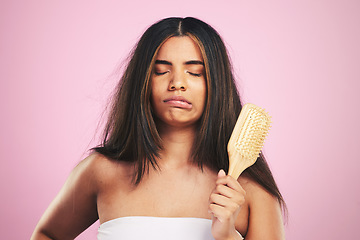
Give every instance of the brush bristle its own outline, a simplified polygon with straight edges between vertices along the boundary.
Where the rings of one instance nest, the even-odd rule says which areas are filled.
[[[236,140],[235,145],[236,150],[238,151],[243,158],[255,161],[259,155],[264,143],[267,134],[269,130],[271,121],[270,120],[270,116],[262,109],[254,105],[247,110],[246,115],[246,119],[243,126],[240,134]]]

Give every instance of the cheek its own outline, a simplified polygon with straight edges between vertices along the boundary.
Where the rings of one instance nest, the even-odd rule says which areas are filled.
[[[207,96],[207,85],[204,79],[204,82],[200,82],[192,86],[192,93],[195,97],[193,99],[195,103],[196,101],[196,111],[199,113],[203,114],[203,112],[205,108]]]

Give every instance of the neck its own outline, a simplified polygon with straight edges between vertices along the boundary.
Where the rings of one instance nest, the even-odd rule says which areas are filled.
[[[158,126],[160,136],[162,140],[163,144],[163,148],[160,154],[160,159],[158,159],[158,162],[162,168],[177,168],[185,166],[190,164],[191,153],[194,141],[196,134],[196,130],[194,126],[188,127],[184,127],[180,128],[169,126]]]

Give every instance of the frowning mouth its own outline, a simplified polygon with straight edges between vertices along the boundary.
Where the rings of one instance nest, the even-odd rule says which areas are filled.
[[[192,104],[185,98],[181,96],[173,96],[169,98],[168,98],[163,101],[164,102],[168,104],[173,107],[180,108],[190,109],[192,108]]]

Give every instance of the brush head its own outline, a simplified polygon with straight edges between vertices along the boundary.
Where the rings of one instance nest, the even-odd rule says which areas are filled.
[[[230,175],[237,179],[240,174],[248,167],[254,164],[259,155],[264,143],[267,134],[270,128],[271,118],[265,110],[253,104],[245,104],[242,109],[234,128],[233,132],[231,136],[227,147],[229,156],[229,175]]]

